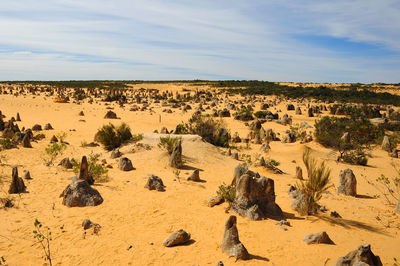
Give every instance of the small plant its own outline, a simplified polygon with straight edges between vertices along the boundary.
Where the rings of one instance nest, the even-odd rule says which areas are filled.
[[[247,164],[251,165],[252,163],[252,158],[250,154],[243,154],[245,153],[241,154],[241,159],[245,161]]]
[[[172,154],[174,148],[177,144],[179,139],[180,140],[182,141],[182,138],[180,137],[176,137],[176,138],[169,136],[165,137],[160,137],[160,140],[157,147],[165,149],[170,154]]]
[[[10,138],[3,138],[5,139],[0,139],[0,144],[1,144],[3,149],[11,149],[15,147],[15,146],[11,140]]]
[[[346,151],[344,152],[339,159],[346,163],[358,165],[367,165],[368,161],[368,159],[364,151],[360,149],[356,149],[358,150]]]
[[[136,134],[132,135],[131,141],[133,142],[137,142],[142,140],[144,137],[145,136],[141,133],[142,134]]]
[[[306,138],[307,134],[306,128],[304,124],[300,124],[298,123],[294,125],[291,125],[289,130],[286,132],[289,133],[293,134],[296,138],[296,139],[304,142]]]
[[[326,166],[325,161],[318,165],[316,160],[310,156],[310,150],[308,147],[303,153],[303,161],[306,167],[308,176],[307,180],[296,184],[297,189],[301,191],[303,198],[301,203],[296,210],[302,215],[308,215],[315,214],[319,208],[318,202],[321,198],[323,193],[331,187],[330,182],[330,174],[331,170]]]
[[[181,123],[182,124],[178,124],[176,127],[175,134],[188,134],[190,133],[188,129],[185,124]]]
[[[92,152],[91,152],[88,157],[88,168],[89,176],[90,176],[98,183],[105,182],[109,181],[108,173],[108,169],[104,166],[103,165],[98,163],[99,158],[102,154],[96,154]],[[75,162],[73,165],[73,173],[78,174],[80,170],[81,164],[80,160],[75,160]]]
[[[397,172],[397,176],[395,177],[387,177],[383,174],[374,181],[370,181],[364,176],[367,182],[371,185],[385,198],[386,202],[390,205],[394,205],[398,203],[400,199],[400,169],[396,168],[396,167],[393,163],[393,166]]]
[[[217,195],[224,199],[226,202],[231,203],[234,201],[236,194],[236,188],[233,186],[228,186],[224,183],[221,185],[220,185],[216,193],[217,193]]]
[[[65,144],[61,142],[61,144],[57,143],[53,143],[48,145],[45,149],[45,153],[46,153],[45,157],[43,158],[47,166],[53,165],[54,161],[57,157],[57,156],[62,154],[66,148],[66,146]]]
[[[189,133],[194,134],[201,136],[203,140],[214,145],[222,147],[229,147],[229,138],[230,140],[229,132],[225,129],[225,125],[222,119],[218,120],[209,117],[205,117],[198,114],[193,116],[186,125]]]
[[[51,237],[52,232],[51,232],[49,227],[44,227],[45,232],[42,232],[42,223],[37,219],[35,219],[34,226],[35,226],[35,230],[33,230],[34,238],[35,240],[36,238],[38,242],[41,246],[45,255],[45,259],[49,261],[50,266],[52,266],[52,262],[50,246],[50,241],[52,241],[52,235]]]
[[[116,127],[112,124],[111,123],[109,124],[104,126],[98,130],[97,134],[99,142],[103,145],[106,150],[110,151],[121,146],[123,144],[127,142],[132,140],[133,136],[132,137],[131,131],[129,127],[126,123],[122,123],[120,126]]]

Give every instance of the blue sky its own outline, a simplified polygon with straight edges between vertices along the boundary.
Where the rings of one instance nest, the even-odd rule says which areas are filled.
[[[400,0],[341,0],[337,1],[305,0],[221,0],[217,1],[149,0],[142,1],[128,0],[105,1],[101,0],[1,0],[0,5],[0,80],[136,79],[147,80],[202,79],[253,79],[274,81],[327,82],[359,82],[366,83],[379,82],[400,83]]]

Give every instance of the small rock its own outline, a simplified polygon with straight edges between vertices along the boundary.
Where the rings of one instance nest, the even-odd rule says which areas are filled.
[[[340,214],[335,211],[332,211],[330,214],[331,217],[338,218],[342,218]]]
[[[323,231],[319,233],[306,235],[303,239],[307,244],[322,244],[320,243],[327,244],[334,244],[334,242],[333,242],[325,231]]]
[[[199,174],[199,169],[197,169],[186,179],[189,181],[193,181],[197,182],[201,181]]]
[[[218,205],[224,202],[224,200],[221,196],[217,195],[218,196],[215,196],[211,198],[207,201],[207,206],[210,207],[214,207],[212,206]]]
[[[10,194],[17,194],[26,192],[26,187],[22,178],[18,177],[18,169],[17,167],[13,167],[12,170],[12,179],[8,192]]]
[[[340,171],[339,178],[339,183],[338,187],[337,192],[345,195],[356,196],[357,194],[356,188],[357,184],[357,181],[353,172],[351,169],[347,168],[348,169],[342,170]]]
[[[144,187],[149,189],[150,190],[165,191],[165,187],[162,180],[157,176],[153,175],[149,175],[148,178],[146,185]]]
[[[132,164],[131,160],[125,157],[124,157],[120,159],[119,164],[119,169],[123,171],[130,171],[135,169]]]
[[[114,159],[117,158],[121,157],[122,155],[122,154],[119,150],[119,148],[114,149],[111,153],[110,158]]]
[[[53,130],[53,128],[51,124],[50,123],[46,123],[48,124],[45,124],[44,129],[47,130]]]
[[[173,233],[167,238],[163,241],[163,245],[166,247],[170,247],[184,244],[189,241],[191,237],[190,233],[188,233],[182,229],[179,230]]]
[[[24,179],[28,179],[26,180],[32,179],[30,173],[30,171],[26,170],[24,173]]]

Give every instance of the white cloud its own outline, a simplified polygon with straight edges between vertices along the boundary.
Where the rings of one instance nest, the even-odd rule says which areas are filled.
[[[177,0],[169,1],[154,0],[138,1],[118,0],[114,1],[74,0],[45,1],[19,0],[19,1],[0,1],[0,79],[167,79],[228,78],[301,81],[354,81],[369,82],[374,81],[399,82],[393,73],[400,71],[399,54],[399,17],[399,5],[391,0],[378,4],[371,0],[343,1],[257,1],[200,1],[189,3]],[[368,44],[379,44],[391,51],[392,56],[371,59],[340,54],[330,48],[300,41],[293,37],[294,33],[343,38]]]

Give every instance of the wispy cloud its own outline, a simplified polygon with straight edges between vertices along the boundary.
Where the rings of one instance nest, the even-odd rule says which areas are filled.
[[[159,0],[136,1],[120,0],[113,1],[77,0],[40,1],[28,0],[5,0],[0,2],[0,79],[154,79],[257,79],[277,81],[386,82],[399,82],[400,64],[400,8],[398,1],[390,0],[378,2],[370,0],[338,1],[316,1],[304,0],[280,1],[276,0],[264,1],[260,0],[246,1],[233,0],[188,2],[180,0],[163,1]]]

